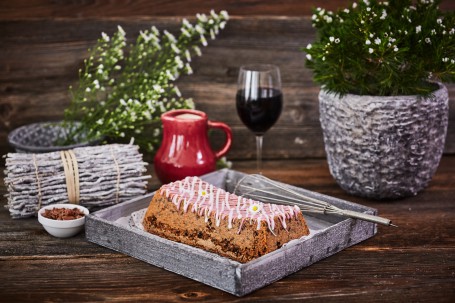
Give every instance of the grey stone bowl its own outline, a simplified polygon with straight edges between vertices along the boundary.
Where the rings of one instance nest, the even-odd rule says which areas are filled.
[[[341,98],[322,89],[319,94],[320,116],[320,121],[323,131],[326,154],[331,174],[340,186],[346,191],[351,194],[374,199],[393,199],[415,195],[427,186],[436,170],[443,152],[448,124],[448,91],[444,85],[439,84],[440,88],[429,97],[407,96],[384,97],[372,96],[346,95]]]
[[[80,143],[70,145],[60,146],[54,144],[58,138],[63,138],[68,133],[68,129],[65,129],[60,122],[42,122],[40,123],[35,123],[22,126],[13,130],[8,136],[8,141],[11,146],[15,148],[16,152],[31,153],[41,153],[72,149],[78,147],[100,144],[102,139],[99,139],[91,141],[86,140],[85,134],[78,136],[75,141]]]

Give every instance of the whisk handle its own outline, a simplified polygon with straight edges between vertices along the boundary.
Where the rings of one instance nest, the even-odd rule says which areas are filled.
[[[358,212],[347,210],[342,210],[343,215],[349,217],[363,220],[376,223],[385,225],[390,226],[394,226],[391,220],[377,216]]]

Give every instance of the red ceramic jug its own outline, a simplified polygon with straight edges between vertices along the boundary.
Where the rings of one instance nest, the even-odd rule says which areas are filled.
[[[232,142],[232,133],[230,128],[226,124],[219,122],[209,121],[207,115],[203,112],[195,110],[172,110],[161,115],[161,119],[163,126],[163,137],[161,145],[154,158],[154,165],[155,171],[159,179],[163,184],[182,179],[188,176],[199,176],[216,170],[216,161],[228,152]],[[226,138],[224,146],[218,151],[214,152],[211,147],[208,138],[208,128],[218,128],[225,132]]]

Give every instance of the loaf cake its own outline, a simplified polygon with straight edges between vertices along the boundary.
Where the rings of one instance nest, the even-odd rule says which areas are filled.
[[[157,191],[149,205],[143,220],[144,229],[148,232],[178,242],[201,248],[228,258],[244,263],[273,251],[290,241],[309,234],[309,230],[301,212],[297,206],[286,206],[259,202],[232,194],[203,181],[196,177],[188,177],[183,180],[164,185]]]

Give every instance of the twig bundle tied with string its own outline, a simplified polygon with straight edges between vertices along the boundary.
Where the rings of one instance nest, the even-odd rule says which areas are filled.
[[[287,205],[296,205],[305,213],[311,213],[329,215],[333,215],[358,219],[390,226],[397,226],[392,224],[391,220],[377,216],[339,208],[334,205],[305,193],[304,190],[299,191],[286,184],[275,181],[261,175],[252,175],[247,175],[238,181],[234,189],[234,194],[251,198],[263,202]]]
[[[8,201],[6,206],[9,210],[12,218],[20,218],[34,216],[41,207],[52,204],[61,203],[70,203],[83,205],[89,208],[106,206],[123,202],[146,193],[147,189],[147,180],[152,176],[144,175],[147,163],[143,161],[137,145],[113,144],[100,146],[76,148],[72,150],[38,154],[9,153],[6,157],[5,184],[8,191],[6,196]]]

